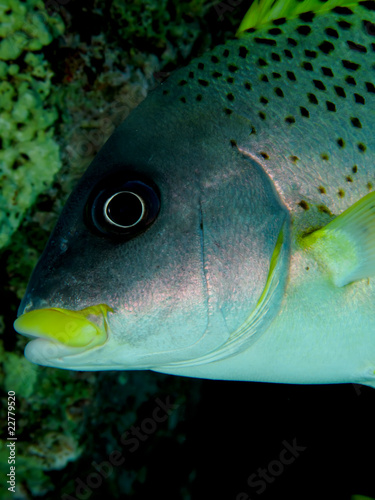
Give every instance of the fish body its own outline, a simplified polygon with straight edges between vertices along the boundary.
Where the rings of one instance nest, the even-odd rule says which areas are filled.
[[[148,369],[175,374],[208,378],[300,383],[358,382],[374,386],[375,354],[375,288],[372,277],[375,273],[374,197],[370,192],[375,174],[375,137],[371,130],[375,121],[375,1],[334,3],[322,13],[310,7],[321,2],[283,2],[303,10],[287,19],[271,13],[282,2],[260,2],[253,7],[252,24],[260,24],[179,70],[152,92],[111,136],[72,193],[30,281],[15,327],[19,332],[38,337],[26,346],[26,355],[31,361],[51,366],[81,370],[122,369]],[[88,321],[84,340],[71,342],[81,336],[80,317]],[[60,333],[48,334],[55,317],[61,327]],[[262,8],[267,14],[254,21]]]

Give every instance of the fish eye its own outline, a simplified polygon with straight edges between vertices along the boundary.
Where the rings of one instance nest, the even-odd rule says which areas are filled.
[[[113,237],[123,237],[120,239],[128,239],[137,235],[144,231],[153,223],[157,216],[160,208],[160,199],[159,192],[155,184],[148,180],[128,179],[119,179],[117,175],[103,180],[94,188],[90,195],[85,208],[85,221],[91,230],[102,235]]]
[[[145,206],[143,200],[135,193],[128,191],[121,191],[111,196],[106,202],[103,209],[104,216],[108,223],[120,228],[130,228],[136,225],[141,221],[145,211]]]

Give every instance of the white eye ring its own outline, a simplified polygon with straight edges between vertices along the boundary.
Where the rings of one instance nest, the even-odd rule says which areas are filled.
[[[133,227],[139,223],[142,219],[144,215],[145,211],[145,206],[143,201],[141,197],[137,195],[137,194],[130,191],[121,191],[112,195],[106,202],[103,208],[103,214],[106,221],[112,225],[121,228],[129,228]],[[124,193],[130,194],[136,197],[139,201],[141,205],[142,209],[141,214],[137,221],[130,225],[126,226],[115,223],[112,219],[108,216],[107,211],[108,206],[113,199],[114,198],[118,195],[121,194],[126,194]]]

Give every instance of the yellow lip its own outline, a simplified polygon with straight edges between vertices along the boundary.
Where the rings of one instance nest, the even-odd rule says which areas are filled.
[[[14,323],[15,330],[19,333],[34,337],[38,337],[55,340],[65,345],[73,347],[92,347],[103,344],[107,338],[107,316],[108,312],[113,312],[112,308],[105,304],[100,304],[76,311],[58,308],[50,308],[35,310],[31,311],[20,316]]]

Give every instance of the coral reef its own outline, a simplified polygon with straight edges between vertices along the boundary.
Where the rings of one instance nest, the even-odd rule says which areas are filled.
[[[53,125],[58,116],[57,108],[50,104],[51,84],[52,73],[48,63],[40,53],[35,53],[51,42],[53,38],[63,32],[63,23],[59,17],[48,15],[41,0],[29,0],[25,3],[17,0],[10,0],[0,5],[0,160],[0,248],[9,243],[11,235],[18,227],[26,210],[35,202],[36,198],[50,183],[54,175],[61,166],[58,146],[53,137]]]
[[[129,49],[130,54],[134,54],[138,51],[157,53],[163,62],[176,62],[179,56],[185,59],[191,54],[194,45],[202,34],[202,26],[200,21],[209,8],[209,5],[201,0],[190,0],[183,2],[176,0],[148,0],[132,2],[130,5],[121,0],[113,0],[110,9],[111,19],[117,19],[117,33],[125,47]]]
[[[68,462],[76,460],[84,449],[79,445],[79,441],[84,432],[88,403],[93,400],[95,379],[91,374],[85,376],[72,372],[59,372],[55,370],[33,366],[21,357],[12,353],[6,354],[1,350],[0,359],[5,376],[2,385],[5,391],[12,390],[16,393],[15,413],[16,417],[16,469],[17,473],[16,488],[16,498],[27,498],[44,495],[53,490],[54,485],[46,471],[65,469]],[[7,460],[8,452],[5,441],[0,441],[0,469],[3,477],[10,471]],[[1,427],[1,435],[6,437],[6,403],[0,409]],[[9,491],[8,496],[4,493],[1,499],[15,498]]]

